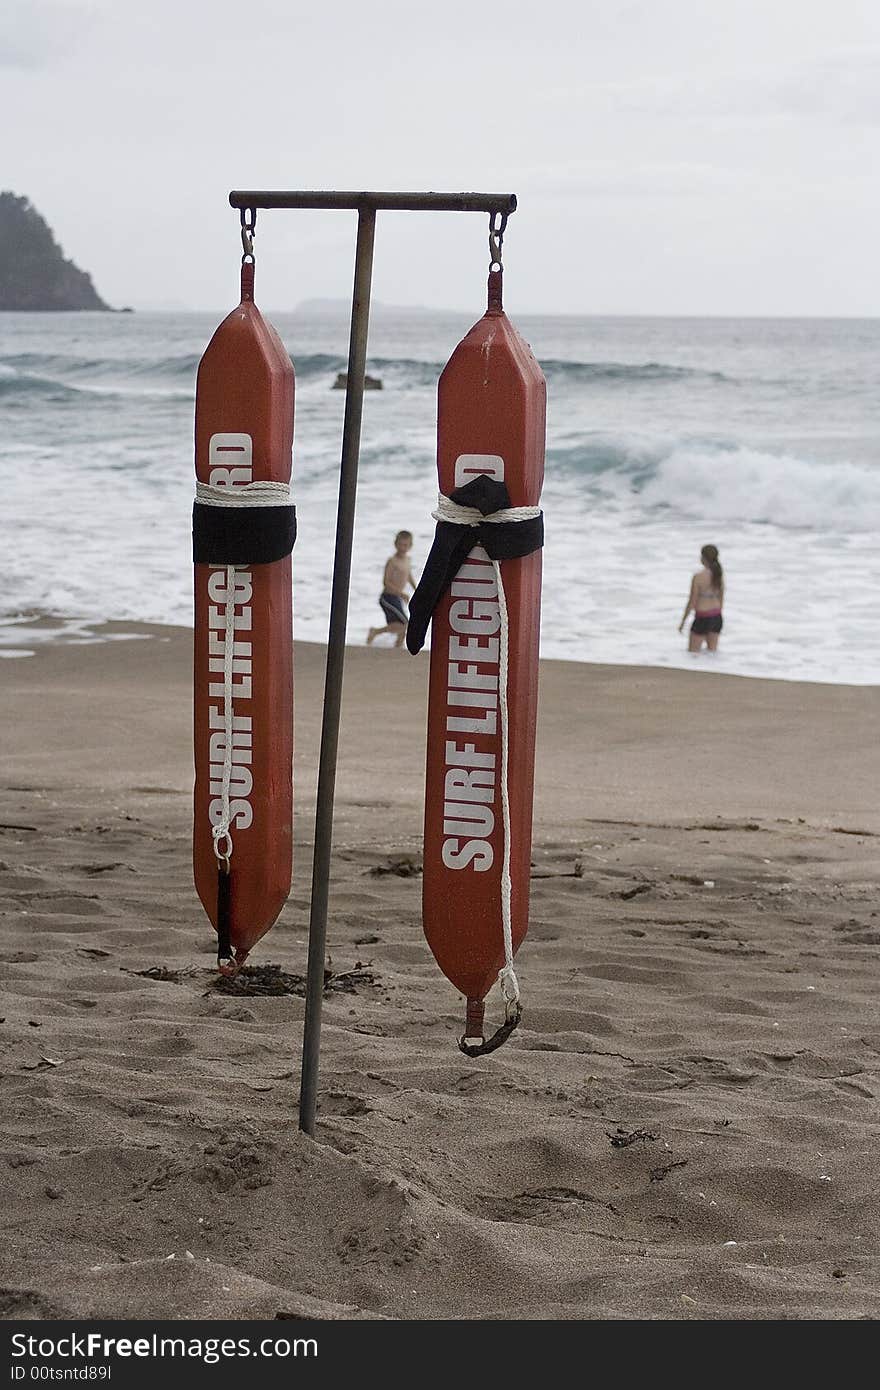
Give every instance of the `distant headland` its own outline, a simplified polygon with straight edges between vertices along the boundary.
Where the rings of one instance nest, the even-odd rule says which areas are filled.
[[[0,311],[36,311],[111,310],[95,291],[90,275],[65,258],[49,226],[27,199],[8,192],[0,192]]]

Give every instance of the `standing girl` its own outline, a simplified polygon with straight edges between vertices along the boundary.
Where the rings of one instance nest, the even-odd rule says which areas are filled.
[[[724,593],[723,569],[719,561],[717,546],[704,544],[701,551],[702,569],[693,576],[687,603],[679,628],[681,633],[690,611],[694,612],[694,620],[690,630],[688,650],[697,654],[705,643],[709,651],[716,652],[723,623],[722,612]]]

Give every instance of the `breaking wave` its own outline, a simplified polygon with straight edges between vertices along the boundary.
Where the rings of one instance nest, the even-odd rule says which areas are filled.
[[[726,522],[766,523],[790,529],[803,528],[866,531],[880,527],[880,467],[846,461],[813,460],[720,441],[653,440],[597,435],[549,449],[548,470],[555,467],[578,476],[597,496],[622,501],[629,498],[647,511],[664,510],[677,515]]]

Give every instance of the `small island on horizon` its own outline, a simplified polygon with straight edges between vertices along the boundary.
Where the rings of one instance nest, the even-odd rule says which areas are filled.
[[[90,275],[65,258],[49,226],[27,198],[6,191],[0,193],[0,311],[66,311],[95,310],[112,312],[112,308],[98,295]]]

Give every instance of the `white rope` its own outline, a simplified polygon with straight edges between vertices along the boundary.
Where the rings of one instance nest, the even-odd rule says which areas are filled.
[[[196,501],[203,504],[220,507],[253,507],[285,505],[290,501],[290,484],[285,482],[267,481],[260,481],[234,486],[218,486],[196,481]]]
[[[221,820],[212,830],[214,850],[217,859],[228,869],[233,847],[230,824],[230,790],[233,760],[233,709],[234,623],[236,567],[229,564],[226,568],[225,640],[224,651],[224,757],[221,790]],[[219,486],[196,481],[196,502],[206,505],[227,508],[247,508],[286,505],[290,499],[290,483],[278,481],[258,481],[240,485]]]
[[[477,526],[485,522],[490,523],[515,522],[535,519],[541,515],[541,507],[515,507],[504,509],[485,515],[478,508],[459,505],[443,494],[438,494],[438,508],[431,514],[434,519],[460,525]]]
[[[506,1015],[509,1019],[520,999],[520,991],[513,965],[513,954],[511,912],[511,897],[512,887],[510,870],[511,846],[508,766],[509,721],[508,716],[508,660],[509,630],[508,613],[499,560],[492,561],[497,587],[501,622],[500,639],[499,686],[501,723],[501,786],[504,842],[501,883],[502,921],[504,943],[505,963],[498,976],[506,1008]]]
[[[499,683],[500,698],[502,823],[504,839],[501,882],[502,921],[505,963],[498,975],[509,1021],[520,999],[520,991],[513,964],[511,905],[511,845],[509,783],[509,724],[508,703],[509,617],[499,561],[493,559],[492,563],[497,587],[500,615]],[[431,514],[436,520],[477,527],[484,522],[495,523],[531,520],[541,515],[541,507],[520,507],[503,509],[484,516],[478,508],[461,506],[439,493],[437,509]]]
[[[234,664],[234,626],[236,567],[229,564],[226,568],[226,588],[224,658],[224,756],[221,789],[221,820],[212,830],[214,851],[218,861],[224,864],[228,873],[233,847],[230,824],[230,789],[233,760],[233,693],[232,689]],[[225,841],[225,847],[221,849],[221,841]]]

